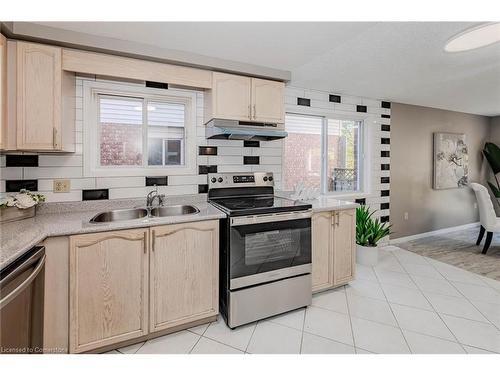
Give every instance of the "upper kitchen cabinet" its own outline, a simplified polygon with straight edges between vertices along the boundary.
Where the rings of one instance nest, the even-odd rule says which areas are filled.
[[[207,91],[205,98],[205,123],[214,118],[221,119],[267,123],[275,123],[280,124],[284,123],[284,83],[280,82],[235,75],[214,72],[212,78],[212,90]]]
[[[75,82],[74,73],[62,71],[62,49],[58,47],[22,42],[17,42],[17,62],[16,66],[17,84],[16,91],[17,111],[17,150],[75,152],[74,134],[75,123],[74,119],[75,107]]]
[[[0,149],[5,149],[6,144],[7,110],[7,39],[0,33]]]

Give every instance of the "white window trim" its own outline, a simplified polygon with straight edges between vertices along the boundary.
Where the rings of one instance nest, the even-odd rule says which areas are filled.
[[[84,166],[83,171],[85,177],[132,176],[159,176],[196,174],[196,93],[182,90],[169,89],[162,93],[157,89],[132,85],[93,81],[83,81],[83,144]],[[167,101],[184,104],[186,110],[185,119],[184,165],[176,166],[142,166],[138,167],[128,166],[113,166],[103,167],[99,166],[100,154],[99,128],[98,117],[98,95],[108,95],[132,97],[135,93],[138,97],[153,100]],[[143,150],[144,156],[148,150]]]
[[[322,119],[321,144],[321,156],[322,154],[320,191],[321,195],[344,199],[351,198],[365,197],[371,195],[371,186],[370,155],[371,155],[370,142],[371,135],[370,130],[370,126],[367,126],[369,120],[369,116],[362,116],[357,114],[349,115],[337,114],[313,113],[310,111],[297,112],[287,111],[286,114],[296,116],[317,117]],[[326,130],[328,125],[328,119],[339,120],[346,120],[360,122],[361,140],[361,144],[359,148],[359,168],[361,169],[360,180],[360,188],[356,191],[328,191],[327,166],[326,160],[327,144]],[[285,168],[283,163],[282,168]],[[281,175],[284,175],[283,170]]]

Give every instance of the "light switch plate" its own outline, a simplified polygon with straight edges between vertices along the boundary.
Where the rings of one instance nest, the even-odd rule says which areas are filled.
[[[65,193],[70,191],[70,180],[66,179],[62,180],[54,180],[53,185],[53,192],[56,193]]]

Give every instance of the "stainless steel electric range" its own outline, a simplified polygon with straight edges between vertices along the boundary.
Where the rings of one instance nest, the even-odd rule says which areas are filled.
[[[272,173],[245,173],[209,174],[209,187],[208,194],[209,202],[227,214],[227,218],[220,221],[220,309],[228,326],[232,328],[311,304],[311,220],[312,212],[310,204],[274,196],[274,182]]]

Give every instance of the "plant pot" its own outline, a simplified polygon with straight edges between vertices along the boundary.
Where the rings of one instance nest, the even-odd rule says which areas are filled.
[[[16,207],[4,207],[0,208],[0,223],[10,222],[24,219],[34,217],[36,213],[36,206],[25,209],[20,209]]]
[[[378,261],[378,246],[374,247],[369,247],[365,246],[357,245],[356,254],[356,262],[359,264],[367,266],[373,266],[377,265]]]

